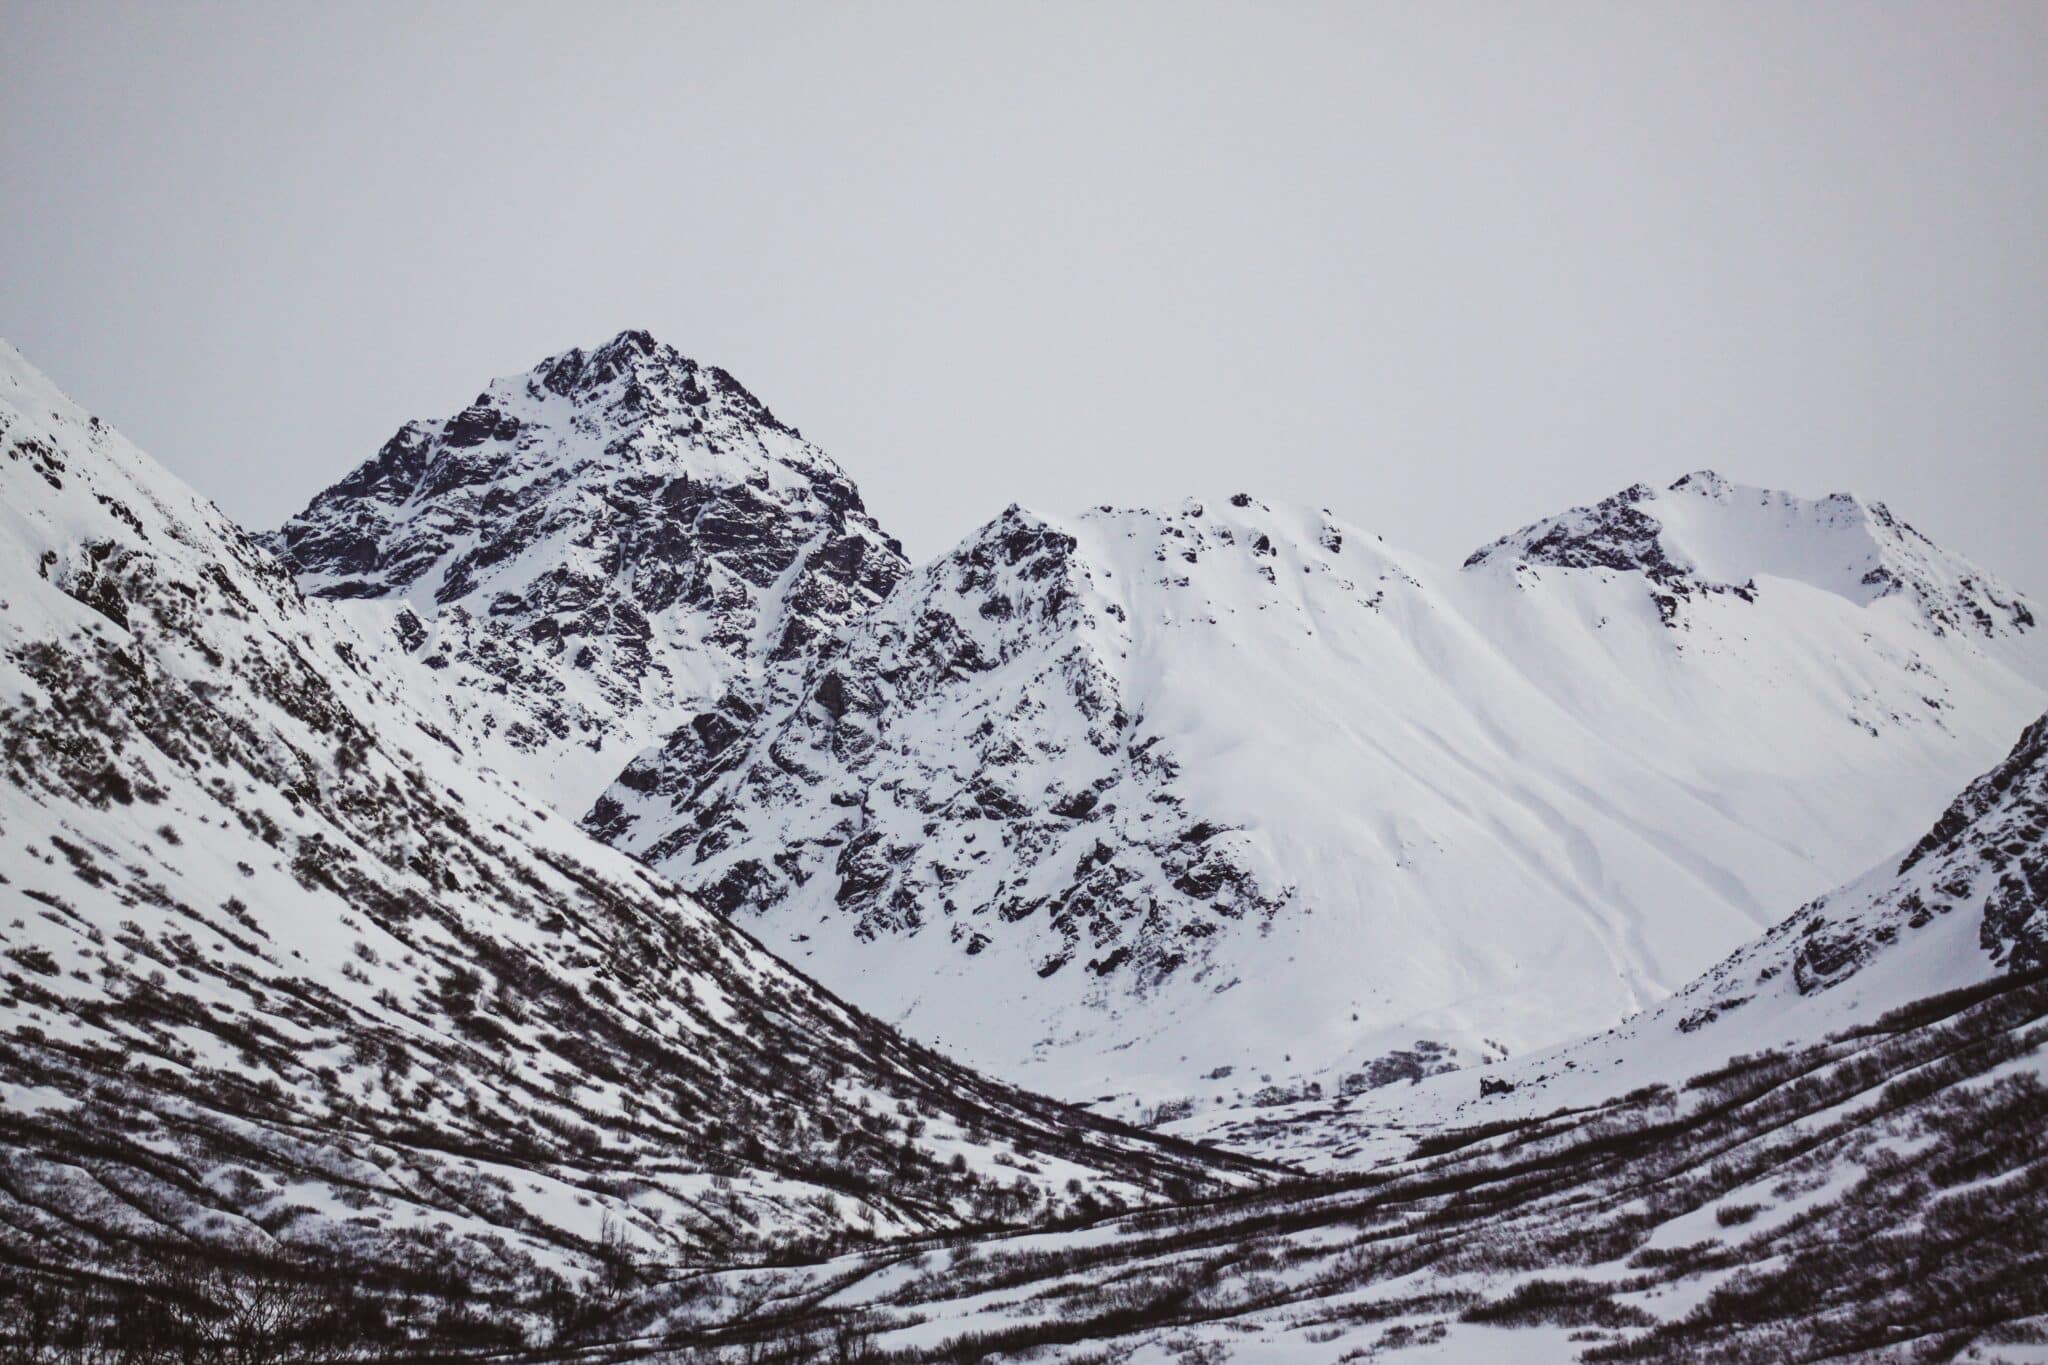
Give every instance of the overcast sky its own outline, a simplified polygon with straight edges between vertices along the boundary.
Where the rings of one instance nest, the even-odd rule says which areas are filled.
[[[1114,5],[191,5],[0,1],[0,335],[245,523],[271,526],[371,452],[406,418],[451,414],[491,377],[637,326],[730,371],[840,460],[914,555],[934,554],[1013,500],[1051,512],[1236,489],[1325,505],[1403,545],[1446,559],[1554,509],[1699,467],[1803,493],[1863,491],[2030,592],[2048,583],[2048,4]]]

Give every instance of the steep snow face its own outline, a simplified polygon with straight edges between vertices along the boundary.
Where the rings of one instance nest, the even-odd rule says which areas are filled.
[[[256,1253],[307,1248],[386,1268],[425,1264],[531,1293],[557,1273],[580,1276],[619,1248],[661,1263],[735,1259],[899,1232],[1143,1201],[1245,1174],[990,1082],[911,1044],[792,973],[740,931],[494,777],[473,772],[397,683],[307,604],[282,567],[125,441],[76,407],[9,349],[0,349],[0,1028],[1,1245],[45,1265],[105,1264],[109,1247],[201,1244]]]
[[[626,332],[589,354],[577,349],[489,386],[470,407],[441,423],[408,423],[379,452],[268,538],[309,594],[334,600],[366,638],[398,655],[416,693],[434,700],[477,753],[568,814],[579,814],[627,759],[684,716],[722,704],[728,709],[759,707],[819,632],[881,599],[906,570],[899,546],[877,528],[845,473],[720,368],[703,366],[641,332]]]
[[[1855,882],[1814,900],[1677,997],[1660,1012],[1689,1033],[1745,1011],[1755,1015],[1784,1014],[1790,1000],[1822,1000],[1833,1015],[1872,1014],[1929,995],[1974,984],[1997,973],[2048,967],[2048,715],[2030,725],[2004,761],[1969,786],[1901,859],[1886,861]]]
[[[2002,762],[1970,784],[1906,852],[1895,851],[1853,880],[1813,899],[1654,1007],[1601,1034],[1487,1068],[1485,1074],[1387,1076],[1409,1082],[1255,1112],[1214,1104],[1198,1107],[1168,1126],[1174,1133],[1232,1145],[1313,1168],[1340,1168],[1400,1156],[1419,1133],[1601,1105],[1647,1084],[1668,1083],[1722,1066],[1732,1057],[1768,1058],[1784,1049],[1798,1054],[1846,1031],[1869,1031],[1886,1012],[1915,1007],[1923,1020],[1948,1014],[1922,1002],[1972,991],[2000,975],[2036,973],[2048,967],[2048,715],[2030,723]]]
[[[1910,836],[2048,700],[2040,641],[2026,603],[1951,555],[1891,559],[1894,589],[1850,591],[1818,568],[1895,523],[1848,499],[1808,503],[1693,476],[1669,494],[1689,512],[1685,549],[1616,551],[1608,515],[1582,514],[1479,556],[1466,571],[1444,571],[1318,510],[1274,509],[1243,495],[1164,513],[1107,510],[1055,520],[1012,509],[823,643],[805,691],[749,724],[695,728],[636,760],[585,823],[749,923],[835,988],[1006,1075],[1075,1098],[1226,1100],[1301,1083],[1335,1090],[1494,1059],[1601,1029],[1654,1002],[1774,920]],[[1998,609],[1987,623],[1942,592],[1965,584]]]

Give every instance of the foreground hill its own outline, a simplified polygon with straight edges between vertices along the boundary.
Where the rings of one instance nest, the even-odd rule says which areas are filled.
[[[1807,500],[1698,474],[1528,527],[1446,571],[1318,510],[1270,508],[1244,495],[1165,513],[1104,509],[1061,520],[1012,509],[819,642],[805,690],[759,716],[703,717],[631,764],[585,825],[687,885],[852,999],[998,1073],[1071,1098],[1207,1104],[1362,1089],[1382,1078],[1483,1064],[1600,1029],[1653,1003],[1776,919],[1910,837],[2048,701],[2048,656],[2031,606],[1988,574],[1933,546],[1880,505],[1845,496]]]
[[[2047,1149],[2048,985],[2036,971],[1874,1020],[1834,1040],[1656,1085],[1592,1110],[1441,1135],[1379,1171],[1100,1223],[1080,1231],[932,1242],[805,1267],[718,1275],[646,1292],[618,1323],[640,1345],[661,1343],[687,1359],[830,1359],[837,1343],[869,1343],[901,1362],[1009,1359],[1158,1362],[1417,1360],[1469,1362],[1856,1360],[2041,1360],[2048,1352]]]
[[[457,758],[458,745],[307,604],[279,564],[6,348],[0,354],[0,1250],[10,1290],[33,1297],[47,1276],[133,1277],[176,1267],[317,1267],[351,1285],[523,1306],[623,1269],[742,1261],[932,1229],[1046,1218],[1185,1195],[1258,1176],[1253,1166],[1136,1134],[979,1078],[830,997],[664,881]]]
[[[333,601],[371,644],[394,655],[390,665],[473,751],[566,814],[578,815],[627,759],[682,718],[718,707],[744,715],[774,698],[781,673],[802,670],[815,635],[882,598],[907,568],[899,547],[876,526],[846,474],[722,369],[702,365],[642,332],[628,331],[590,352],[574,349],[489,385],[468,408],[443,421],[408,423],[374,456],[266,538],[310,594]]]

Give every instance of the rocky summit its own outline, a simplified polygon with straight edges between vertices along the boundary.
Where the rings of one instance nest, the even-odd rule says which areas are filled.
[[[387,653],[474,751],[566,813],[578,814],[629,758],[686,716],[749,715],[786,690],[824,631],[880,601],[906,571],[901,549],[866,513],[858,490],[841,469],[724,370],[698,363],[641,331],[627,331],[592,351],[574,349],[488,386],[469,407],[442,421],[407,423],[373,456],[265,539],[310,595],[325,599],[368,648]]]

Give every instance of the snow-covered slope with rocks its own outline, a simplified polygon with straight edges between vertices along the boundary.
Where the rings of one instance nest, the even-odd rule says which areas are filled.
[[[1977,990],[2000,976],[2048,970],[2048,714],[2028,725],[2003,760],[1968,786],[1915,842],[1886,856],[1862,875],[1808,902],[1655,1006],[1603,1033],[1488,1067],[1481,1073],[1397,1076],[1357,1093],[1265,1109],[1209,1103],[1167,1126],[1170,1132],[1259,1151],[1313,1169],[1364,1165],[1403,1153],[1420,1133],[1598,1106],[1641,1086],[1710,1070],[1739,1055],[1755,1059],[1803,1049],[1931,997]]]
[[[907,1362],[1012,1355],[1047,1359],[1561,1361],[2041,1359],[2048,1346],[2048,750],[2047,716],[1903,853],[1802,909],[1655,1009],[1604,1035],[1474,1073],[1404,1078],[1340,1100],[1223,1124],[1194,1117],[1171,1126],[1284,1152],[1316,1170],[1314,1180],[1061,1232],[935,1240],[777,1273],[711,1277],[685,1297],[654,1288],[623,1319],[681,1349],[861,1338]],[[731,1303],[783,1304],[779,1316],[734,1317]]]
[[[701,365],[643,332],[628,331],[590,353],[575,349],[491,385],[447,421],[408,423],[373,457],[267,538],[309,594],[332,600],[369,643],[393,653],[416,696],[434,701],[473,751],[574,817],[638,750],[696,712],[748,715],[774,698],[781,673],[801,669],[815,635],[882,598],[906,570],[899,546],[878,529],[846,474],[719,367]]]
[[[283,568],[204,502],[0,346],[0,1246],[10,1264],[113,1272],[125,1259],[284,1257],[375,1268],[375,1282],[535,1294],[604,1266],[733,1261],[909,1231],[1128,1205],[1256,1177],[1248,1167],[1141,1136],[989,1081],[901,1038],[797,976],[745,934],[497,778],[470,770],[449,738],[301,595]]]
[[[1753,593],[1759,577],[1802,582],[1864,606],[1896,593],[1910,597],[1938,634],[1949,629],[1993,637],[2034,627],[2033,611],[2017,593],[1958,557],[1947,553],[1880,504],[1843,492],[1818,500],[1733,484],[1709,470],[1683,477],[1663,491],[1640,483],[1597,504],[1536,523],[1472,554],[1466,568],[1492,563],[1620,570],[1640,573],[1654,584],[1660,613],[1673,622],[1682,614],[1681,602],[1703,593]]]
[[[1011,1078],[1076,1099],[1115,1094],[1135,1114],[1164,1099],[1230,1100],[1312,1082],[1331,1094],[1388,1076],[1475,1065],[1598,1030],[1653,1003],[1775,920],[1910,837],[2048,701],[2048,652],[2023,599],[1858,498],[1801,499],[1697,474],[1659,492],[1639,488],[1502,540],[1456,571],[1428,563],[1322,511],[1269,507],[1243,494],[1162,513],[1105,509],[1061,519],[1011,509],[822,642],[804,693],[728,732],[708,765],[698,734],[680,735],[631,764],[585,825],[688,885],[838,990]]]
[[[1493,1362],[2042,1361],[2048,1347],[2048,974],[2003,975],[1976,990],[1923,1000],[1830,1037],[1695,1073],[1669,1072],[1608,1103],[1430,1133],[1381,1167],[1062,1231],[931,1241],[789,1269],[701,1277],[681,1292],[655,1287],[620,1318],[635,1338],[678,1351],[822,1358],[847,1341],[903,1362],[1015,1359],[1084,1362]]]

